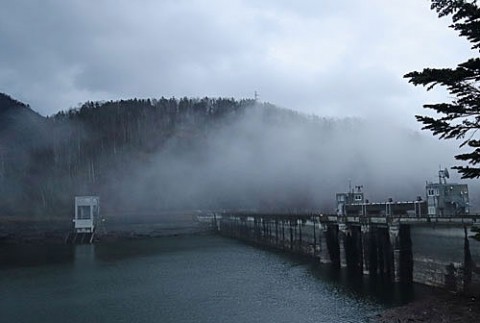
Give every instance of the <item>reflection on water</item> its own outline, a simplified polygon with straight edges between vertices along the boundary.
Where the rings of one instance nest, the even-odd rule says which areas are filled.
[[[315,265],[305,260],[254,248],[220,236],[195,236],[169,237],[152,240],[132,241],[76,246],[0,246],[0,311],[5,322],[31,322],[35,321],[64,322],[307,322],[365,322],[389,304],[397,304],[412,298],[413,289],[405,291],[396,286],[364,277],[348,275],[345,271],[333,271],[327,266]]]

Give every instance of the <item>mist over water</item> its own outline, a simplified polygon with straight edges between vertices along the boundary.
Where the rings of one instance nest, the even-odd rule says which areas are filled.
[[[453,157],[458,151],[454,142],[441,141],[424,132],[419,132],[391,123],[360,119],[332,119],[311,117],[265,105],[257,105],[235,114],[199,133],[193,127],[183,126],[176,135],[168,141],[163,148],[146,161],[129,166],[128,171],[121,174],[111,174],[112,181],[107,191],[113,192],[119,201],[128,201],[125,207],[135,209],[220,209],[279,210],[307,210],[316,209],[325,212],[333,212],[335,193],[348,190],[349,186],[362,185],[369,201],[383,201],[391,197],[396,201],[415,200],[417,196],[425,197],[425,180],[436,181],[439,167],[449,167],[456,164]],[[471,197],[477,189],[476,185],[471,187]],[[459,177],[452,171],[453,182]]]
[[[9,126],[11,136],[21,134],[30,145],[22,148],[15,140],[6,141],[7,153],[0,156],[8,164],[3,170],[0,187],[6,202],[0,208],[5,213],[57,214],[62,216],[70,212],[73,197],[77,195],[100,195],[104,214],[166,214],[170,211],[228,209],[270,211],[308,211],[333,212],[335,194],[361,184],[369,201],[384,201],[391,197],[395,201],[415,200],[419,196],[425,197],[425,181],[436,181],[439,167],[449,167],[458,164],[452,156],[459,153],[458,142],[439,140],[427,132],[412,130],[391,120],[346,118],[325,118],[310,116],[264,103],[223,99],[165,99],[157,100],[135,100],[99,103],[86,103],[82,108],[45,119],[24,107],[24,112],[35,117],[23,118],[19,115]],[[478,183],[469,180],[473,210],[477,208]],[[452,170],[452,181],[458,180],[457,174]]]

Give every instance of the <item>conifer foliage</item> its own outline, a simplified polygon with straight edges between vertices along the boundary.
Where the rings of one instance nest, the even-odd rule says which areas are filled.
[[[480,57],[475,57],[457,65],[457,68],[425,68],[422,72],[414,71],[403,76],[416,86],[421,85],[430,90],[437,86],[446,88],[453,100],[447,103],[425,104],[424,108],[434,110],[440,116],[436,117],[426,116],[416,116],[417,120],[424,125],[423,129],[429,130],[435,135],[442,139],[461,139],[460,147],[468,147],[469,150],[454,157],[458,160],[467,162],[467,166],[454,166],[464,178],[480,178],[480,139],[479,135],[480,123]],[[431,9],[437,11],[439,17],[451,16],[453,22],[450,27],[459,32],[460,36],[465,37],[472,45],[472,49],[480,52],[480,9],[476,1],[460,0],[432,0]]]

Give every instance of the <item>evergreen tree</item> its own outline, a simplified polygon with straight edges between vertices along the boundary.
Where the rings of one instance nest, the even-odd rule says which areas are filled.
[[[431,109],[437,112],[440,116],[435,118],[428,116],[416,116],[417,120],[424,125],[423,129],[430,130],[435,135],[442,139],[462,139],[460,147],[469,147],[470,151],[454,156],[458,160],[464,161],[470,165],[452,167],[460,172],[463,178],[480,178],[480,140],[478,131],[480,127],[480,57],[474,57],[460,64],[455,68],[443,68],[439,69],[427,68],[420,72],[416,71],[408,73],[404,77],[408,79],[411,84],[425,86],[429,91],[436,86],[445,87],[454,99],[447,103],[425,104],[424,108]],[[432,0],[431,9],[437,11],[439,17],[451,16],[453,23],[450,27],[459,32],[460,36],[465,37],[469,40],[474,50],[480,50],[480,10],[476,0]]]

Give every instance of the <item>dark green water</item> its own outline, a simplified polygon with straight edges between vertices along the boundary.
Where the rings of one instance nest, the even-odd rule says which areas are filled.
[[[365,322],[389,304],[402,301],[403,294],[390,286],[360,278],[349,277],[343,272],[330,272],[327,267],[320,268],[304,260],[292,258],[281,254],[259,249],[231,240],[215,236],[198,236],[169,237],[152,240],[119,242],[106,244],[71,246],[0,246],[0,322],[290,322]]]

